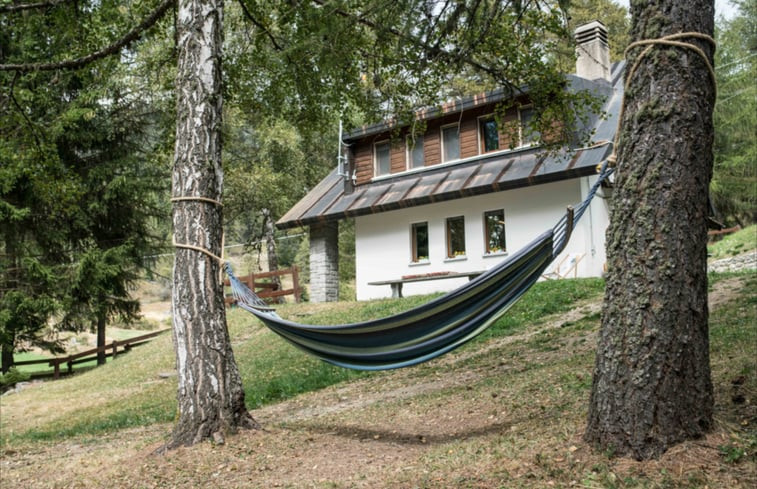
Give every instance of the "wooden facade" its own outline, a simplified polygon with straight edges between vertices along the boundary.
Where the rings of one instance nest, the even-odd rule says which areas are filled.
[[[397,133],[388,128],[385,131],[369,135],[352,141],[350,164],[357,186],[368,184],[378,176],[389,176],[402,173],[411,168],[408,151],[409,128],[403,128]],[[458,155],[460,159],[475,157],[484,153],[481,131],[481,121],[494,116],[495,104],[491,102],[464,112],[450,113],[441,117],[425,121],[425,131],[423,135],[423,144],[424,166],[428,167],[441,164],[443,159],[442,152],[442,128],[459,123]],[[525,109],[509,108],[501,121],[502,126],[499,131],[499,150],[511,149],[520,146],[518,125],[520,120],[519,112]],[[375,146],[388,142],[391,146],[389,163],[390,173],[386,175],[377,175]]]

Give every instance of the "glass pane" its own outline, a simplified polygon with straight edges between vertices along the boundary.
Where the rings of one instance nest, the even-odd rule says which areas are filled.
[[[390,173],[390,145],[388,142],[386,143],[375,144],[376,171],[376,175],[385,175]]]
[[[407,142],[409,150],[410,168],[418,168],[423,167],[425,163],[424,154],[424,139],[422,135],[420,136],[416,136],[414,140],[409,137]]]
[[[460,150],[459,145],[459,126],[451,126],[449,127],[443,128],[442,132],[443,140],[443,161],[450,161],[459,159]]]
[[[533,126],[533,122],[535,115],[534,109],[520,109],[520,119],[522,135],[520,144],[523,146],[539,140],[540,135]]]
[[[492,119],[487,119],[482,124],[482,135],[484,147],[484,152],[493,151],[499,149],[498,128],[496,120]]]
[[[412,261],[416,262],[428,260],[429,256],[428,237],[428,225],[425,223],[416,223],[412,225],[412,242],[413,246],[412,255]]]
[[[464,217],[460,216],[461,217],[449,218],[447,220],[447,254],[448,258],[452,258],[461,256],[465,256],[465,240]]]
[[[505,233],[504,211],[500,210],[486,212],[484,216],[485,223],[486,243],[486,252],[491,253],[506,252]]]

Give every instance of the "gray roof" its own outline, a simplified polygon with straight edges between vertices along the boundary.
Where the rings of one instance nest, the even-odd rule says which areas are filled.
[[[573,89],[589,89],[602,90],[607,97],[602,110],[608,117],[593,121],[595,146],[565,151],[559,154],[549,154],[538,148],[531,148],[485,154],[448,164],[440,164],[417,171],[410,171],[382,178],[346,191],[344,177],[339,175],[335,169],[277,222],[279,228],[284,229],[371,214],[465,197],[592,175],[596,173],[598,164],[605,160],[611,152],[622,95],[622,76],[623,64],[618,64],[613,71],[612,89],[605,83],[596,83],[573,77],[570,81]],[[374,132],[379,127],[371,127]]]

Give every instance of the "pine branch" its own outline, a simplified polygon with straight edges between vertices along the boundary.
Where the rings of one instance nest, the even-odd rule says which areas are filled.
[[[123,48],[138,40],[144,32],[155,24],[175,2],[177,0],[164,0],[155,10],[138,25],[114,43],[90,54],[79,58],[55,62],[47,63],[7,64],[0,64],[0,71],[32,72],[33,71],[49,71],[62,69],[73,70],[78,69],[92,62],[118,53]]]

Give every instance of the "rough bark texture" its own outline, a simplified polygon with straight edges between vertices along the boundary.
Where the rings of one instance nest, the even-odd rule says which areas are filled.
[[[0,347],[0,353],[1,373],[3,374],[7,373],[14,364],[13,349],[13,345],[3,343]]]
[[[105,349],[106,339],[106,330],[107,318],[105,314],[99,313],[97,319],[95,323],[96,327],[97,339],[97,346],[98,350],[97,355],[97,365],[104,365],[106,362],[106,353]]]
[[[204,253],[177,247],[173,273],[172,307],[173,311],[173,329],[178,376],[178,418],[169,447],[193,444],[207,438],[222,442],[225,434],[239,427],[254,427],[255,422],[246,410],[241,380],[233,355],[227,329],[219,262]],[[174,197],[204,197],[220,201],[222,193],[221,138],[222,101],[221,92],[221,53],[223,0],[180,0],[178,10],[178,23],[177,125],[172,190]],[[217,255],[221,255],[222,237],[222,211],[220,206],[202,201],[180,201],[174,203],[173,220],[175,242],[204,248]]]
[[[706,257],[706,225],[708,188],[712,170],[712,113],[715,97],[714,87],[702,58],[694,52],[683,48],[658,46],[643,60],[627,91],[611,220],[607,235],[608,269],[606,292],[585,439],[612,453],[644,459],[657,457],[674,443],[704,434],[712,426],[713,398],[709,360]],[[632,2],[632,40],[651,39],[674,33],[692,31],[713,35],[713,1],[659,0],[647,2]],[[713,46],[699,40],[689,40],[704,50],[712,60]],[[643,48],[638,48],[629,55],[629,67]]]

